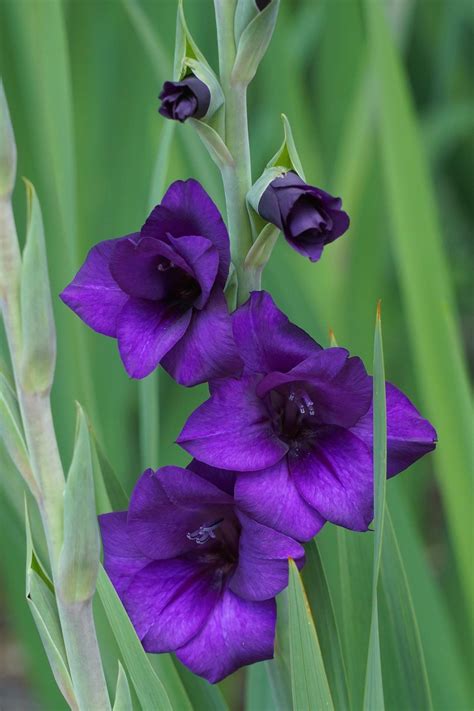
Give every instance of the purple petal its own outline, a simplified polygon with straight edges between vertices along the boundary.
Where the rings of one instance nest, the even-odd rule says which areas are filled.
[[[211,483],[215,486],[231,496],[233,496],[236,477],[235,473],[230,471],[209,466],[195,459],[194,458],[186,468],[190,470]]]
[[[331,522],[353,530],[366,531],[373,517],[373,476],[372,453],[362,441],[348,430],[337,427],[329,427],[318,439],[306,453],[293,454],[289,455],[289,466],[291,474],[300,493],[319,514]]]
[[[231,378],[223,382],[210,398],[192,413],[176,442],[196,458],[212,466],[224,468],[233,471],[252,471],[263,469],[276,463],[286,454],[288,448],[274,433],[270,419],[264,403],[255,393],[255,377],[247,376],[239,380]]]
[[[245,665],[272,658],[273,653],[276,617],[276,605],[274,600],[255,602],[243,600],[227,589],[217,603],[202,630],[188,643],[176,651],[177,657],[195,673],[205,678],[212,683],[216,683],[240,667]]]
[[[172,247],[187,263],[192,271],[193,275],[199,284],[201,289],[201,293],[194,303],[194,307],[198,309],[202,309],[208,301],[210,294],[216,280],[219,262],[219,254],[209,239],[198,236],[186,236],[175,238],[169,235],[168,238]]]
[[[394,476],[408,467],[417,460],[435,448],[437,439],[437,434],[429,421],[423,418],[408,398],[395,386],[387,382],[386,387],[387,429],[387,471],[388,477]],[[350,430],[372,449],[373,443],[373,409],[371,405],[369,412]]]
[[[184,644],[200,631],[218,601],[221,591],[219,585],[215,584],[214,576],[208,566],[181,559],[154,561],[136,574],[124,595],[123,602],[137,633],[146,651],[155,653],[172,651]]]
[[[116,336],[117,317],[128,300],[128,295],[123,292],[112,276],[109,267],[111,258],[116,246],[130,238],[138,237],[138,235],[129,235],[131,236],[101,242],[93,247],[89,252],[84,263],[72,281],[63,291],[60,296],[64,303],[72,309],[86,324],[99,333],[112,337]]]
[[[120,354],[126,369],[130,377],[139,378],[145,377],[153,371],[161,360],[179,340],[186,331],[192,317],[192,308],[183,313],[181,305],[168,305],[157,302],[131,298],[122,310],[117,326],[117,335]]]
[[[259,523],[239,511],[238,516],[242,526],[239,545],[239,558],[237,567],[229,583],[230,589],[242,598],[252,600],[264,600],[275,596],[288,585],[288,559],[292,558],[302,565],[304,557],[304,548],[294,540],[270,528]]]
[[[232,319],[234,336],[239,354],[243,360],[247,369],[253,372],[266,373],[274,371],[287,372],[307,357],[322,349],[319,345],[301,329],[291,323],[285,315],[278,309],[270,295],[264,291],[251,293],[249,300],[234,313]]]
[[[135,574],[146,566],[151,561],[138,550],[127,531],[127,511],[103,514],[99,516],[99,522],[104,552],[104,567],[118,594],[121,598]]]
[[[192,318],[185,334],[166,356],[163,360],[162,365],[179,384],[190,386],[212,379],[241,372],[242,364],[238,355],[232,333],[231,320],[223,293],[216,288],[202,311],[193,311]]]
[[[235,485],[235,499],[238,507],[259,522],[298,540],[307,541],[316,535],[325,523],[325,519],[321,515],[307,504],[298,491],[288,469],[287,456],[278,463],[272,467],[258,472],[239,474]]]
[[[257,394],[262,397],[271,390],[293,382],[299,383],[308,390],[314,405],[316,422],[327,425],[332,424],[350,428],[367,412],[372,401],[372,383],[361,360],[356,357],[349,358],[348,351],[342,348],[329,348],[318,352],[301,363],[287,373],[271,373],[261,380],[257,388]]]
[[[148,469],[140,478],[134,488],[130,502],[127,523],[127,529],[136,547],[145,555],[152,559],[165,559],[196,551],[196,543],[187,538],[186,534],[194,531],[207,522],[218,519],[221,512],[233,504],[233,499],[226,493],[188,469],[170,466],[161,468],[155,473]]]
[[[137,242],[130,240],[123,240],[115,249],[111,259],[110,268],[114,278],[124,292],[133,297],[137,298],[153,300],[163,299],[167,297],[174,284],[182,273],[181,270],[193,275],[185,259],[180,258],[169,245],[157,239],[146,237]],[[170,269],[160,272],[159,267],[165,260],[173,263],[178,269]]]
[[[162,237],[168,232],[175,237],[190,235],[199,235],[208,238],[215,246],[219,254],[220,260],[218,282],[224,286],[228,273],[230,261],[230,247],[227,229],[217,207],[202,187],[197,181],[190,179],[186,181],[176,181],[170,186],[163,199],[161,204],[153,210],[142,229],[142,235],[157,237]]]

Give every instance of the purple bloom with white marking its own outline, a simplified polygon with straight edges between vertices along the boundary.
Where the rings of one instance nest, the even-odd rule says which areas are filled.
[[[282,176],[273,179],[261,196],[258,206],[258,211],[261,216],[281,229],[287,241],[294,249],[314,262],[320,259],[324,246],[336,239],[346,232],[349,226],[349,216],[341,209],[342,203],[340,198],[336,198],[319,188],[307,184],[292,170]]]
[[[178,440],[183,448],[207,464],[238,472],[234,495],[239,507],[260,522],[301,540],[309,540],[327,521],[358,531],[366,531],[373,517],[372,379],[367,373],[361,360],[342,348],[323,349],[303,331],[288,321],[266,292],[252,292],[250,299],[233,315],[233,333],[244,367],[242,376],[216,382],[211,389],[211,397],[190,416]],[[401,391],[387,382],[388,477],[397,474],[435,447],[436,431]]]
[[[288,583],[288,558],[293,558],[301,567],[305,551],[296,541],[253,520],[237,508],[233,497],[234,475],[227,471],[218,471],[193,460],[187,469],[164,467],[157,471],[147,470],[135,485],[128,511],[106,514],[99,517],[104,550],[104,565],[147,652],[176,652],[177,657],[195,673],[215,683],[241,666],[273,657],[276,614],[275,597]]]
[[[161,103],[159,113],[166,118],[182,122],[191,117],[198,119],[203,118],[206,114],[209,108],[211,97],[209,87],[197,77],[194,75],[190,75],[179,81],[174,82],[170,81],[165,81],[163,88],[159,96]]]
[[[117,339],[120,354],[128,374],[135,378],[144,378],[160,364],[180,383],[189,386],[223,375],[236,366],[230,320],[223,291],[229,270],[230,252],[228,232],[217,208],[197,180],[177,181],[170,186],[161,203],[154,208],[140,232],[99,243],[91,249],[83,265],[73,280],[61,294],[62,300],[88,325],[97,332]]]

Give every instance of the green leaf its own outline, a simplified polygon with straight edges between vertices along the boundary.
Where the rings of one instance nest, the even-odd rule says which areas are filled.
[[[32,492],[37,496],[38,490],[37,484],[30,464],[27,446],[24,437],[22,424],[15,394],[4,375],[0,371],[0,435],[11,458],[16,467],[28,484]]]
[[[284,139],[282,144],[278,151],[268,163],[266,168],[271,168],[276,166],[280,166],[296,171],[301,178],[305,181],[305,174],[295,143],[291,126],[287,117],[285,114],[281,114],[284,131]]]
[[[289,629],[293,707],[299,711],[323,710],[324,709],[333,710],[334,708],[316,630],[299,572],[294,562],[290,559],[289,566]]]
[[[388,509],[387,508],[384,536],[381,573],[385,602],[387,610],[388,623],[396,669],[392,660],[389,676],[398,678],[397,693],[397,700],[401,707],[408,707],[430,711],[432,707],[432,703],[423,649],[409,585],[394,526]]]
[[[26,599],[41,638],[52,671],[59,688],[64,697],[73,710],[78,708],[69,671],[58,611],[55,598],[53,585],[37,555],[32,541],[31,530],[27,506],[25,500],[25,522],[27,547],[26,566]]]
[[[268,262],[280,232],[279,228],[268,222],[263,228],[247,254],[244,265],[247,268],[258,270],[262,270]]]
[[[259,65],[268,48],[275,26],[279,8],[279,0],[271,0],[264,10],[258,13],[254,18],[246,27],[241,34],[237,48],[236,58],[232,71],[231,80],[237,83],[241,83],[247,85],[251,82],[255,75]]]
[[[474,569],[472,565],[472,545],[466,533],[466,524],[471,518],[473,503],[472,470],[472,431],[470,388],[448,270],[449,261],[444,253],[437,211],[437,204],[417,126],[414,110],[401,63],[388,28],[381,3],[367,0],[365,4],[373,66],[375,70],[382,151],[389,208],[393,231],[393,243],[418,379],[427,413],[437,429],[440,444],[433,460],[443,498],[443,505],[471,624],[474,620],[472,601],[474,597]]]
[[[21,378],[23,387],[27,390],[37,392],[46,392],[50,389],[53,380],[56,356],[56,334],[52,306],[43,223],[40,205],[33,185],[25,179],[27,197],[28,213],[26,242],[23,254],[21,274],[21,305],[22,339]]]
[[[4,89],[3,82],[0,77],[0,198],[5,198],[12,193],[16,176],[16,145],[7,102]]]
[[[119,660],[118,665],[118,673],[113,711],[132,711],[133,708],[130,690],[127,677]]]
[[[329,684],[336,709],[343,709],[348,711],[351,707],[347,681],[347,675],[343,656],[341,643],[330,592],[323,565],[315,539],[305,546],[306,562],[302,572],[302,577],[313,619],[315,623],[327,674]]]
[[[61,597],[66,602],[79,602],[89,600],[94,594],[99,564],[100,550],[99,533],[95,504],[91,449],[87,420],[81,407],[77,404],[77,415],[76,436],[73,456],[66,483],[64,498],[64,540],[60,555],[58,570],[58,585]]]
[[[226,145],[216,130],[209,125],[199,120],[191,118],[187,122],[194,127],[212,159],[220,169],[233,166],[234,161]]]
[[[189,697],[195,709],[204,709],[207,711],[228,711],[228,706],[218,686],[209,684],[206,680],[194,674],[178,661],[174,660],[180,678]]]
[[[364,700],[364,711],[384,711],[384,700],[379,627],[378,592],[378,586],[382,552],[385,512],[385,497],[387,470],[387,437],[386,414],[386,393],[383,350],[380,307],[380,301],[377,308],[374,344],[373,406],[373,452],[374,474],[374,497],[375,509],[374,524],[375,528],[374,543],[374,557],[372,587],[372,610]]]
[[[161,711],[172,711],[173,707],[162,683],[154,671],[116,592],[104,569],[100,566],[97,582],[97,590],[106,613],[109,622],[122,654],[126,669],[135,688],[138,697],[143,709]],[[188,705],[182,707],[174,706],[174,708],[189,708]]]
[[[263,662],[248,666],[246,673],[245,700],[245,711],[275,711],[278,707],[273,688],[269,675],[268,666]]]
[[[92,428],[90,426],[92,459],[93,467],[93,472],[97,504],[97,511],[101,513],[124,510],[128,508],[128,497],[123,487],[105,454]]]

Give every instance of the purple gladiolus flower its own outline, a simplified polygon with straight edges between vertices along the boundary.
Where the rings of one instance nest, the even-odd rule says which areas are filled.
[[[276,618],[275,595],[287,585],[289,556],[302,566],[304,551],[299,543],[253,520],[236,508],[233,496],[234,476],[229,472],[216,471],[195,461],[187,469],[165,467],[155,472],[147,470],[138,481],[132,495],[128,512],[109,513],[99,517],[104,550],[104,565],[147,652],[176,652],[177,657],[194,672],[215,683],[241,666],[272,657]]]
[[[144,378],[160,363],[181,384],[192,385],[226,373],[229,366],[235,367],[236,360],[231,332],[231,323],[223,292],[230,265],[230,253],[228,232],[218,209],[198,181],[177,181],[170,186],[160,205],[155,207],[139,233],[102,242],[91,249],[83,265],[73,280],[61,294],[62,300],[97,332],[117,338],[120,354],[129,375],[136,378]]]
[[[178,82],[165,81],[164,85],[159,97],[162,103],[159,109],[160,114],[169,119],[176,120],[182,122],[191,117],[198,119],[205,116],[209,108],[211,96],[210,91],[208,86],[194,75],[191,75]]]
[[[359,358],[353,357],[343,348],[323,349],[303,331],[288,321],[266,292],[252,292],[250,299],[233,315],[233,334],[244,365],[243,375],[214,383],[211,397],[190,416],[178,440],[182,447],[206,464],[238,471],[234,495],[239,506],[261,523],[301,540],[308,540],[328,521],[358,531],[366,531],[373,517],[372,379]],[[394,386],[387,382],[388,477],[397,474],[435,447],[436,432],[428,421],[422,418],[408,398]]]
[[[308,185],[292,170],[274,179],[263,192],[258,205],[258,212],[266,220],[274,224],[282,230],[288,243],[297,251],[314,262],[320,259],[324,246],[341,236],[349,228],[349,217],[341,208],[341,200],[316,187]]]

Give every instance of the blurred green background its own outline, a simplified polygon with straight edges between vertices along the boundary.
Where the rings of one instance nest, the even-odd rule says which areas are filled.
[[[309,264],[280,240],[263,281],[290,318],[327,346],[329,328],[334,329],[339,344],[362,356],[371,370],[375,305],[382,298],[386,373],[438,427],[438,452],[389,483],[387,492],[419,626],[435,709],[457,711],[473,707],[469,676],[472,662],[472,453],[468,374],[474,355],[472,298],[474,109],[473,85],[474,5],[468,0],[393,0],[374,3],[355,0],[283,0],[276,33],[248,96],[254,179],[281,142],[281,111],[289,116],[308,180],[342,197],[352,222],[349,234],[327,249],[320,264]],[[197,177],[223,210],[223,195],[218,172],[189,126],[172,126],[157,114],[157,94],[172,65],[176,0],[0,0],[0,66],[18,145],[18,172],[34,182],[43,208],[53,293],[57,295],[73,276],[93,243],[137,230],[167,184],[178,178]],[[172,444],[189,412],[205,397],[205,388],[180,389],[163,372],[139,385],[126,377],[114,341],[91,332],[56,298],[58,362],[53,402],[63,461],[67,468],[71,454],[75,398],[86,407],[111,462],[128,492],[144,466],[187,462],[185,454]],[[0,516],[3,537],[0,561],[0,706],[7,709],[64,709],[24,599],[24,544],[21,483],[1,452]],[[321,550],[335,604],[355,707],[361,706],[370,614],[371,535],[347,534],[349,578],[343,576],[335,551],[336,532],[333,526],[320,534]],[[185,7],[189,25],[201,49],[218,69],[212,0],[187,0]],[[390,709],[410,709],[409,690],[397,686],[397,646],[382,633],[384,677]],[[96,610],[109,679],[116,678],[116,650],[100,609]],[[236,706],[251,689],[242,673],[223,687]],[[25,205],[23,185],[18,181],[14,200],[20,239],[24,237]]]

